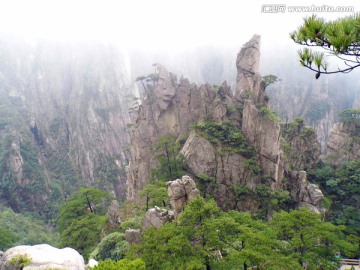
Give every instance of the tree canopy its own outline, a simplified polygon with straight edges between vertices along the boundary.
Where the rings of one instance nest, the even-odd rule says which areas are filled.
[[[331,56],[335,56],[343,62],[342,66],[335,69],[329,70],[324,52],[314,51],[308,48],[303,48],[298,51],[301,65],[315,72],[317,80],[321,74],[346,73],[360,66],[360,13],[332,21],[327,21],[314,15],[310,17],[304,18],[304,23],[295,31],[290,34],[290,37],[297,43],[309,47],[321,48]]]
[[[277,77],[278,76],[273,75],[269,74],[271,75],[267,75],[263,76],[264,87],[266,88],[270,85],[275,83],[279,81],[280,81],[282,80]]]
[[[87,258],[90,252],[94,249],[101,238],[102,229],[107,221],[107,217],[105,215],[109,202],[110,196],[105,192],[93,187],[88,188],[81,188],[80,191],[69,198],[60,206],[60,214],[58,220],[61,244],[63,246],[69,246],[74,248]]]
[[[155,159],[159,162],[159,166],[151,172],[152,182],[161,181],[165,182],[167,181],[174,180],[184,175],[185,171],[183,170],[184,156],[180,152],[180,146],[179,142],[176,142],[174,138],[170,135],[166,136],[159,138],[159,139],[154,146],[154,150],[156,153]]]
[[[305,264],[311,269],[337,269],[337,263],[333,260],[335,252],[348,253],[353,252],[356,246],[344,241],[342,231],[344,226],[336,226],[330,223],[322,221],[320,215],[313,213],[307,209],[294,210],[289,213],[282,211],[274,215],[273,221],[269,223],[254,219],[251,214],[235,211],[223,212],[219,209],[214,200],[208,200],[198,197],[187,205],[184,211],[175,222],[167,223],[158,229],[150,228],[143,233],[141,243],[137,245],[132,245],[128,255],[130,259],[140,258],[145,262],[147,269],[242,269],[246,270],[252,267],[259,269],[272,269],[276,270],[287,269],[301,270]]]

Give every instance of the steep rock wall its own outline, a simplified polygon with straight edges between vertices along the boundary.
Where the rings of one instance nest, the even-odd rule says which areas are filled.
[[[239,201],[233,185],[253,189],[259,184],[269,183],[272,189],[276,190],[284,188],[284,179],[289,177],[288,165],[283,157],[283,151],[280,144],[280,125],[263,112],[268,112],[268,105],[265,99],[265,88],[261,76],[258,72],[260,37],[256,35],[241,49],[237,59],[237,88],[234,97],[228,85],[224,84],[216,91],[209,85],[198,86],[181,77],[179,84],[175,76],[159,65],[152,77],[157,79],[144,90],[145,95],[138,110],[133,117],[133,128],[131,138],[131,156],[128,170],[127,199],[136,199],[140,190],[149,182],[151,172],[158,165],[156,161],[153,146],[160,137],[170,135],[179,140],[186,140],[181,152],[185,156],[186,166],[189,174],[199,177],[203,174],[210,179],[215,179],[214,187],[208,189],[222,209],[257,210],[260,205],[255,201]],[[255,149],[255,155],[241,155],[241,151],[227,148],[220,142],[216,146],[215,142],[222,139],[212,139],[198,131],[191,131],[189,136],[189,129],[191,124],[200,121],[222,124],[227,121],[231,122],[234,128],[241,129],[247,140],[249,145]],[[310,184],[305,181],[294,179],[302,191]],[[291,194],[298,194],[294,191],[289,190]],[[265,179],[261,174],[261,170],[265,174]],[[260,164],[259,170],[255,165]],[[301,200],[306,197],[302,195]],[[241,137],[240,133],[236,135]]]
[[[132,95],[136,95],[136,89],[130,81],[130,69],[128,56],[125,52],[111,45],[95,44],[70,44],[39,41],[28,41],[18,38],[10,39],[3,37],[0,41],[0,111],[0,137],[2,141],[1,161],[2,167],[0,178],[3,185],[2,196],[11,207],[18,211],[22,208],[37,210],[46,206],[46,201],[67,197],[80,186],[95,185],[108,190],[120,199],[124,199],[125,189],[125,166],[128,162],[125,148],[130,140],[125,125],[130,122],[128,107]],[[9,145],[12,149],[9,154],[5,149]]]
[[[208,117],[216,121],[225,121],[227,110],[221,99],[231,99],[228,87],[225,83],[221,88],[227,90],[222,90],[222,97],[216,93],[212,87],[207,84],[199,86],[195,84],[190,84],[188,80],[183,78],[178,82],[176,76],[168,72],[164,67],[159,65],[156,70],[156,74],[158,78],[154,85],[147,85],[146,95],[144,97],[140,106],[133,116],[133,124],[131,138],[131,157],[128,169],[127,198],[132,199],[136,198],[140,189],[144,187],[149,181],[151,172],[157,165],[153,145],[163,136],[171,135],[178,139],[186,139],[189,131],[190,125],[195,122]]]
[[[354,123],[336,123],[331,130],[327,147],[327,155],[325,156],[325,160],[338,164],[345,161],[349,161],[360,158],[360,145],[359,132],[360,128],[358,124]]]
[[[273,181],[272,184],[273,188],[277,188],[281,187],[281,179],[282,181],[284,171],[281,159],[282,151],[280,148],[280,125],[277,123],[263,116],[258,109],[254,106],[250,100],[246,100],[244,105],[242,129],[251,144],[258,150],[260,163],[265,174]]]
[[[244,103],[242,129],[246,137],[259,153],[259,161],[264,172],[272,181],[272,188],[280,188],[284,172],[283,165],[280,158],[282,152],[280,148],[280,125],[262,114],[259,107],[267,109],[268,105],[264,99],[265,93],[265,86],[262,77],[259,73],[260,49],[261,37],[255,34],[250,41],[246,43],[240,51],[237,58],[237,86],[235,95],[244,99]]]
[[[240,100],[249,99],[255,104],[264,104],[264,95],[265,87],[263,82],[262,77],[259,73],[260,51],[261,37],[258,35],[254,35],[241,49],[237,56],[236,64],[237,70],[236,83],[236,87],[235,96]]]
[[[205,193],[210,194],[214,197],[219,206],[224,210],[232,209],[243,210],[256,210],[258,205],[247,204],[245,207],[246,201],[236,199],[236,194],[234,190],[234,186],[243,186],[254,190],[256,186],[261,183],[261,179],[259,175],[254,172],[249,166],[249,159],[244,157],[240,154],[228,152],[224,152],[221,147],[214,146],[210,141],[194,131],[192,131],[181,151],[184,156],[185,156],[188,172],[195,176],[200,176],[205,175],[216,180],[216,183],[206,188]]]
[[[288,189],[297,206],[305,206],[316,212],[319,211],[321,201],[323,197],[320,190],[316,187],[316,199],[312,198],[308,190],[314,191],[313,186],[306,179],[306,172],[304,171],[305,163],[313,164],[320,154],[320,147],[314,131],[301,133],[302,125],[299,129],[289,141],[291,155],[300,157],[300,161],[296,158],[286,158],[284,155],[284,150],[281,146],[281,127],[269,114],[267,101],[265,101],[265,87],[259,72],[260,44],[260,36],[254,35],[252,39],[243,47],[239,53],[237,60],[237,71],[238,69],[236,96],[245,98],[243,114],[242,129],[248,140],[255,148],[258,152],[258,158],[262,169],[270,182],[271,188],[275,190],[282,188]],[[292,182],[291,187],[286,187],[286,182]],[[245,83],[238,79],[246,77]],[[303,162],[305,158],[310,160],[310,162]],[[242,62],[245,68],[240,67]],[[307,139],[307,144],[303,142]]]

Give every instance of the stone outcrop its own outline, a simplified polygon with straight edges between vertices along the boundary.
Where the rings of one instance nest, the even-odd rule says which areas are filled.
[[[146,93],[137,112],[134,111],[132,132],[131,136],[130,161],[127,171],[127,199],[136,199],[139,191],[149,182],[151,171],[157,167],[153,146],[161,137],[170,135],[177,139],[186,139],[191,124],[209,117],[215,121],[222,121],[227,120],[230,114],[235,118],[239,118],[239,112],[233,112],[229,113],[223,100],[227,100],[229,106],[235,105],[236,101],[232,96],[229,88],[225,82],[221,86],[218,94],[211,86],[207,84],[199,86],[195,84],[191,84],[187,79],[181,78],[179,82],[174,75],[170,73],[162,66],[158,65],[156,73],[157,80],[154,85],[148,85]]]
[[[237,72],[236,83],[237,81],[236,90],[236,98],[240,100],[250,99],[254,104],[264,104],[264,94],[265,88],[262,77],[259,73],[260,51],[261,36],[255,34],[242,48],[239,53],[236,62]]]
[[[285,160],[288,170],[295,171],[303,171],[314,168],[315,164],[318,160],[321,153],[321,147],[319,142],[317,139],[317,135],[315,129],[309,126],[305,126],[305,120],[302,118],[295,118],[293,122],[289,123],[284,123],[281,125],[282,133],[281,143],[284,154],[283,156]]]
[[[213,196],[218,204],[223,210],[232,209],[236,209],[251,210],[248,208],[244,207],[243,202],[236,202],[234,191],[231,188],[232,185],[237,184],[243,185],[253,189],[260,183],[260,177],[254,175],[253,171],[246,166],[247,159],[239,154],[233,153],[224,153],[205,138],[193,131],[192,131],[189,136],[181,151],[185,158],[188,170],[191,174],[199,176],[203,174],[211,177],[217,181],[214,187],[209,187],[205,192]]]
[[[170,210],[160,208],[156,206],[155,208],[152,208],[147,211],[144,218],[143,225],[143,229],[148,229],[146,228],[153,227],[158,228],[165,224],[167,222],[174,220],[175,216],[174,217],[174,212]]]
[[[107,226],[111,229],[117,229],[120,227],[121,223],[121,221],[119,211],[119,203],[117,200],[113,200],[108,208],[107,215],[108,219]]]
[[[169,181],[167,182],[168,190],[168,194],[170,201],[171,206],[174,211],[175,218],[179,213],[181,213],[182,212],[188,202],[189,202],[199,195],[199,192],[193,179],[186,175],[181,178],[182,179],[177,179],[173,181]]]
[[[360,158],[360,139],[359,132],[360,128],[354,123],[336,123],[331,130],[327,147],[326,160],[332,162],[336,164],[340,163],[344,161],[348,161]]]
[[[125,240],[130,244],[136,244],[140,243],[141,237],[141,233],[140,229],[127,229],[125,232]]]
[[[83,257],[75,250],[71,248],[58,249],[46,244],[40,244],[42,245],[26,246],[18,246],[8,249],[3,255],[0,262],[0,270],[15,270],[14,266],[9,262],[14,256],[18,255],[22,255],[31,258],[31,262],[22,269],[27,270],[50,269],[69,270],[85,270],[85,266]]]
[[[190,175],[200,178],[204,175],[215,182],[208,185],[204,192],[212,195],[222,209],[255,210],[259,209],[259,203],[252,199],[241,200],[234,190],[234,186],[254,190],[258,184],[269,183],[274,191],[285,187],[284,180],[288,175],[290,164],[284,155],[280,142],[281,134],[281,126],[271,116],[265,95],[265,86],[259,73],[260,43],[260,37],[256,35],[240,50],[237,59],[237,84],[234,96],[226,83],[222,84],[217,92],[208,84],[198,86],[183,78],[178,82],[176,76],[170,73],[162,66],[158,65],[153,75],[154,81],[153,85],[148,85],[145,95],[138,110],[133,116],[133,128],[131,136],[131,156],[127,174],[127,199],[136,199],[139,191],[149,182],[151,171],[158,166],[153,146],[161,137],[169,135],[179,141],[185,141],[181,151],[184,156],[187,170]],[[236,150],[225,148],[220,138],[219,144],[213,142],[205,133],[209,131],[190,130],[191,123],[202,122],[220,123],[228,121],[246,137],[248,142],[255,150],[249,155],[241,155]],[[183,208],[184,200],[177,198],[171,202],[176,213]],[[301,161],[296,164],[294,170],[304,170],[304,165]],[[298,196],[299,199],[306,201],[305,196]],[[176,182],[178,188],[177,192],[181,191],[180,184]],[[181,194],[178,198],[183,198],[188,195]],[[293,146],[299,146],[295,139]],[[315,159],[317,154],[313,153]]]
[[[301,126],[298,133],[294,134],[290,141],[290,154],[298,157],[285,158],[280,144],[281,132],[281,126],[272,119],[265,113],[268,108],[267,101],[264,99],[265,95],[265,88],[261,76],[258,72],[260,53],[260,37],[255,35],[241,50],[237,59],[237,82],[236,97],[244,102],[243,108],[242,130],[249,141],[259,153],[259,159],[261,168],[270,181],[271,189],[278,189],[283,188],[283,181],[285,177],[289,178],[293,182],[293,186],[290,191],[291,195],[295,199],[299,206],[306,206],[315,212],[319,212],[320,204],[323,198],[321,191],[314,185],[310,184],[306,181],[306,172],[300,171],[287,172],[289,167],[298,170],[302,170],[307,166],[312,166],[320,153],[320,146],[316,139],[316,134],[312,131]],[[258,107],[262,107],[261,111]]]
[[[317,185],[309,183],[306,178],[306,171],[292,171],[288,174],[293,187],[292,191],[291,189],[292,196],[296,201],[299,207],[307,207],[312,211],[316,213],[321,213],[321,207],[320,205],[324,197],[323,193],[321,191]]]
[[[244,102],[243,109],[242,130],[249,141],[256,149],[259,153],[259,159],[261,167],[264,172],[272,181],[272,188],[279,188],[281,185],[281,181],[283,177],[283,165],[281,161],[280,138],[280,125],[267,117],[261,113],[257,106],[267,109],[268,105],[264,98],[265,92],[265,88],[262,77],[259,73],[260,45],[260,36],[254,35],[250,41],[246,43],[240,51],[237,58],[237,80],[236,97]]]
[[[243,113],[242,130],[249,141],[259,153],[260,165],[264,172],[273,182],[272,184],[274,188],[279,188],[283,177],[283,166],[281,159],[282,152],[280,148],[280,125],[272,120],[261,114],[261,113],[250,100],[245,100]]]

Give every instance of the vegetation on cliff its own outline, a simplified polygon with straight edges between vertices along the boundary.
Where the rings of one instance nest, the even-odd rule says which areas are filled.
[[[167,181],[181,177],[186,172],[183,170],[184,160],[183,154],[179,153],[180,149],[180,145],[173,137],[169,135],[170,136],[165,136],[158,139],[154,146],[155,158],[159,164],[157,168],[153,170],[151,174],[152,182],[159,181]]]
[[[8,208],[0,208],[0,250],[5,250],[11,247],[22,244],[28,244],[32,245],[36,244],[47,243],[53,246],[59,246],[59,234],[51,227],[46,224],[38,218],[31,216],[31,213],[16,213],[12,210]]]
[[[360,109],[348,109],[344,111],[343,111],[339,114],[339,118],[341,122],[346,123],[354,123],[356,127],[359,127],[360,123]]]
[[[225,152],[229,153],[236,153],[248,158],[255,156],[255,151],[253,147],[249,144],[246,138],[239,127],[235,126],[231,121],[220,122],[216,122],[209,120],[203,121],[193,124],[192,128],[201,132],[201,134],[213,144],[222,147]]]
[[[73,160],[68,157],[74,153],[85,151],[88,155],[76,154],[76,164],[91,166],[81,172],[92,180],[86,184],[118,192],[119,179],[125,176],[125,167],[117,164],[128,159],[123,152],[112,152],[91,156],[90,151],[98,151],[97,142],[108,137],[117,142],[120,132],[116,133],[111,125],[112,109],[99,107],[86,107],[96,117],[90,120],[82,110],[79,118],[64,120],[61,115],[55,117],[44,131],[49,133],[48,139],[55,145],[54,149],[44,146],[42,136],[37,126],[32,125],[25,135],[18,136],[14,130],[7,130],[11,122],[6,102],[0,101],[0,112],[4,112],[5,118],[0,113],[0,194],[14,210],[36,209],[40,217],[58,228],[60,235],[46,230],[41,235],[37,227],[21,232],[11,224],[16,214],[7,210],[0,212],[0,239],[0,250],[19,243],[30,244],[40,241],[56,245],[73,247],[87,259],[93,257],[101,261],[95,269],[246,269],[254,267],[258,269],[303,269],[304,265],[311,269],[335,269],[339,266],[334,260],[334,253],[340,253],[351,258],[359,255],[358,243],[359,221],[355,213],[358,208],[358,184],[359,164],[354,162],[335,167],[322,164],[310,173],[309,179],[319,184],[326,193],[327,199],[323,205],[330,206],[330,211],[323,216],[302,208],[295,210],[294,193],[305,187],[283,190],[286,185],[301,185],[302,183],[287,183],[282,174],[312,168],[317,155],[316,134],[314,129],[304,125],[304,119],[297,118],[291,123],[282,124],[283,149],[288,160],[284,160],[279,145],[280,124],[276,113],[267,107],[268,98],[264,92],[265,88],[278,80],[276,76],[254,77],[254,82],[259,83],[259,89],[244,90],[241,99],[252,99],[242,103],[234,99],[230,89],[224,83],[216,92],[208,85],[198,87],[181,78],[179,85],[174,76],[164,70],[159,77],[152,77],[154,85],[158,82],[163,84],[156,88],[157,96],[148,96],[148,102],[137,103],[136,110],[143,113],[134,123],[126,126],[134,133],[140,122],[144,123],[138,137],[140,142],[131,153],[137,164],[148,162],[148,167],[131,171],[138,178],[131,182],[135,191],[134,201],[123,202],[120,210],[122,223],[118,228],[108,228],[109,215],[105,215],[111,195],[94,187],[80,188],[82,182]],[[153,228],[142,231],[141,242],[130,246],[125,239],[125,230],[129,228],[141,228],[144,212],[154,206],[170,207],[165,183],[190,172],[180,149],[190,132],[196,135],[212,149],[207,152],[213,154],[214,172],[195,174],[201,191],[205,198],[198,197],[187,205],[183,213],[173,222],[169,222],[157,229]],[[79,147],[90,142],[80,139],[76,147],[70,147],[69,140],[86,137],[85,126],[68,126],[70,121],[92,122],[87,127],[109,128],[109,132],[102,133],[89,146]],[[97,86],[92,71],[86,71],[85,104],[90,104]],[[22,163],[18,179],[10,168],[14,160]],[[315,120],[327,113],[327,107],[323,106],[319,112],[311,112]],[[248,118],[248,133],[240,128],[244,112]],[[219,198],[231,206],[222,211],[223,204],[214,201]],[[177,133],[172,136],[154,136],[161,127],[162,134]],[[318,63],[320,55],[305,57]],[[118,149],[119,144],[108,143],[108,149]],[[23,221],[26,226],[33,228],[30,218]],[[154,119],[159,119],[167,125],[158,125]],[[195,115],[189,115],[177,121],[183,116],[193,110]],[[149,151],[149,155],[141,155],[139,150]],[[172,92],[183,88],[180,96]],[[148,103],[152,103],[149,112],[144,106]],[[206,160],[201,170],[205,171],[208,164]],[[113,116],[113,122],[119,121],[121,117]],[[168,85],[171,91],[162,96]],[[91,129],[91,133],[97,134],[98,128]],[[250,212],[239,212],[240,207]],[[69,129],[75,129],[72,138]],[[40,234],[39,238],[34,241],[34,235]],[[194,104],[190,108],[184,104]],[[58,213],[58,219],[52,219]]]
[[[309,180],[318,184],[326,197],[330,206],[326,214],[326,219],[337,225],[346,225],[346,233],[360,236],[360,218],[359,214],[360,204],[360,160],[352,160],[354,161],[344,162],[336,166],[332,164],[326,164],[322,162],[318,163],[314,170],[309,171]]]

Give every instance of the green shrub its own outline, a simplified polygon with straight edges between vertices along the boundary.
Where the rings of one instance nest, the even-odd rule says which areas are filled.
[[[337,225],[347,225],[346,232],[350,234],[360,235],[360,217],[358,213],[359,205],[360,183],[360,161],[359,159],[342,163],[336,166],[330,164],[318,163],[314,169],[308,172],[308,179],[310,182],[318,184],[327,199],[324,201],[325,207],[329,208],[326,214],[327,219]]]
[[[201,132],[200,134],[204,135],[211,143],[217,146],[222,146],[226,152],[239,154],[245,157],[254,157],[255,151],[249,143],[239,127],[228,121],[220,122],[214,122],[209,120],[195,123],[192,127],[194,129]]]
[[[151,179],[152,183],[159,181],[165,182],[170,180],[174,180],[184,175],[186,173],[183,169],[184,161],[185,157],[180,153],[180,145],[178,141],[177,143],[171,135],[162,137],[155,143],[154,148],[155,154],[155,158],[158,162],[159,166],[153,170],[152,169],[151,175]]]
[[[280,122],[280,119],[278,115],[272,110],[265,107],[261,107],[260,110],[260,115],[261,115],[270,120],[274,122]]]
[[[128,250],[129,246],[125,238],[123,233],[115,232],[104,237],[101,241],[97,246],[94,252],[90,254],[90,256],[99,261],[99,260],[103,261],[107,259],[114,260],[112,261],[117,261],[123,258],[125,254]]]
[[[126,219],[124,222],[121,223],[121,230],[124,231],[127,229],[131,228],[132,229],[139,229],[141,228],[142,218],[143,217],[137,216]]]
[[[14,256],[13,256],[9,261],[10,264],[16,267],[19,267],[20,269],[21,270],[26,266],[30,264],[32,260],[33,259],[29,258],[27,254],[18,254]]]
[[[169,199],[166,186],[164,182],[162,181],[158,181],[154,184],[149,184],[144,187],[140,192],[140,195],[143,200],[145,204],[145,211],[152,207],[158,206],[162,207],[166,207],[169,203]]]
[[[0,249],[4,250],[13,246],[20,245],[20,244],[31,245],[39,244],[43,243],[47,243],[53,246],[58,246],[59,238],[59,234],[43,222],[25,213],[16,213],[8,208],[0,210]]]
[[[98,270],[145,270],[145,263],[140,259],[131,260],[127,259],[125,259],[118,261],[108,260],[104,261],[100,261],[98,265],[89,269]]]

